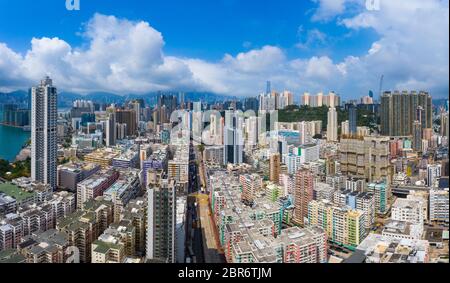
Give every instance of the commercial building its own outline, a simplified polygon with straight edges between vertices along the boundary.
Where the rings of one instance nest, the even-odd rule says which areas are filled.
[[[105,131],[106,139],[106,146],[109,147],[113,146],[116,144],[117,136],[116,118],[116,114],[114,113],[110,113],[108,114],[108,118],[106,121],[106,127]]]
[[[225,164],[231,163],[232,164],[239,164],[243,162],[243,149],[244,145],[243,132],[243,117],[237,112],[226,112],[225,118],[224,137],[224,144],[225,148],[224,153],[224,160]]]
[[[116,109],[115,116],[116,114],[116,122],[119,124],[125,124],[126,126],[126,131],[125,135],[129,137],[136,136],[137,132],[137,115],[135,110],[123,109]]]
[[[96,164],[90,163],[71,163],[58,166],[58,187],[64,189],[72,191],[76,191],[78,183],[91,176],[100,170],[100,166]]]

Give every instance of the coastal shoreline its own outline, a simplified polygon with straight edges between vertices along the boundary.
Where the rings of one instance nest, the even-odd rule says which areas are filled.
[[[0,122],[0,125],[7,127],[15,128],[20,129],[22,129],[24,131],[30,131],[31,126],[30,125],[24,126],[20,126],[12,125],[8,123],[2,122]]]

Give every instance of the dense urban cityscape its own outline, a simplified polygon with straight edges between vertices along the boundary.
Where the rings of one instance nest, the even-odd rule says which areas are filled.
[[[30,24],[31,49],[23,48],[12,34],[21,31],[0,32],[0,263],[126,263],[217,264],[330,263],[449,263],[449,133],[448,60],[448,38],[441,38],[441,30],[431,33],[425,27],[448,16],[448,1],[429,0],[427,5],[418,2],[376,1],[321,1],[303,4],[304,20],[288,13],[286,5],[277,6],[286,13],[286,21],[270,23],[230,20],[232,28],[250,39],[234,47],[226,27],[210,33],[211,46],[196,42],[197,33],[176,31],[177,38],[171,32],[173,27],[156,15],[149,16],[172,36],[167,39],[141,18],[154,7],[157,12],[168,8],[161,4],[134,4],[130,19],[100,14],[99,4],[91,4],[68,1],[72,6],[45,9],[63,9],[67,20],[58,22],[79,27],[75,38],[45,37]],[[273,270],[262,268],[235,270],[232,277],[271,278]],[[190,269],[179,270],[178,278],[213,278],[213,271]],[[254,16],[234,10],[237,3],[224,1],[221,13],[241,19]],[[57,20],[44,19],[35,25],[45,25],[49,35],[58,34]],[[294,43],[282,41],[293,22],[297,31]],[[225,23],[223,19],[206,19],[199,25],[203,29]],[[258,7],[260,13],[272,14],[271,1],[268,7]],[[110,5],[116,13],[123,10],[123,3]],[[438,51],[434,53],[417,42],[426,42]],[[222,47],[234,50],[217,59]],[[0,26],[6,21],[15,20],[0,13]],[[403,23],[413,21],[412,33]],[[417,25],[411,18],[427,19]],[[438,11],[445,16],[429,16]],[[375,34],[364,32],[369,26]],[[398,39],[403,35],[416,39]],[[170,47],[163,51],[166,40]]]
[[[375,98],[372,93],[357,100],[343,102],[337,93],[301,94],[300,105],[294,105],[294,93],[273,91],[268,81],[266,91],[257,97],[211,103],[187,101],[184,93],[160,94],[156,105],[147,105],[143,99],[126,101],[123,105],[97,103],[87,100],[76,100],[69,111],[57,113],[58,91],[51,78],[47,77],[30,89],[29,106],[24,109],[11,104],[4,107],[4,122],[10,123],[25,113],[30,115],[31,143],[20,153],[30,159],[30,176],[10,177],[11,172],[4,172],[0,186],[0,262],[29,262],[133,263],[154,262],[181,263],[325,263],[329,262],[406,263],[448,262],[448,171],[448,100],[439,107],[433,106],[431,94],[421,91],[386,92]],[[323,117],[308,121],[279,121],[284,112],[300,112],[321,108],[328,109]],[[372,117],[361,126],[357,112],[367,113]]]

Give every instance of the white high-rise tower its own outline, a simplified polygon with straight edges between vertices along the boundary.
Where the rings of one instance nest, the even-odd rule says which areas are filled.
[[[330,107],[328,112],[328,116],[327,135],[327,141],[332,142],[334,142],[338,140],[338,126],[337,128],[338,120],[336,108],[332,107]]]
[[[243,135],[243,117],[239,115],[239,112],[227,111],[225,115],[224,140],[225,149],[224,150],[224,160],[225,164],[231,163],[232,164],[239,164],[243,162],[243,148],[244,144]]]
[[[31,92],[32,98],[31,121],[31,176],[33,181],[39,181],[50,185],[54,190],[57,185],[57,89],[52,85],[52,81],[47,75],[41,82],[39,86],[33,87]]]

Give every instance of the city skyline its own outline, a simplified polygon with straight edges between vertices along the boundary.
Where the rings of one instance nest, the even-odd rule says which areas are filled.
[[[266,81],[272,81],[272,88],[279,91],[288,90],[296,94],[335,91],[345,99],[367,95],[370,89],[378,96],[380,77],[384,75],[384,90],[429,91],[435,99],[448,96],[448,24],[448,1],[427,1],[425,6],[421,1],[380,1],[380,9],[368,10],[365,1],[322,1],[276,4],[272,1],[258,4],[250,3],[243,4],[236,1],[220,1],[214,6],[203,1],[185,4],[175,1],[164,4],[130,2],[124,9],[123,4],[113,3],[106,5],[97,1],[82,1],[80,11],[66,11],[63,3],[45,2],[37,4],[25,1],[33,9],[53,12],[56,16],[37,22],[36,27],[28,28],[27,12],[8,14],[8,10],[17,9],[16,4],[2,2],[0,24],[11,23],[11,29],[0,31],[0,57],[3,62],[0,66],[0,91],[25,89],[44,76],[49,75],[58,83],[60,90],[84,93],[102,91],[121,94],[134,93],[142,94],[154,91],[204,91],[237,96],[254,96],[264,91]],[[171,11],[187,24],[182,27],[164,18]],[[237,19],[228,21],[235,10]],[[189,15],[198,16],[196,20],[188,21]],[[421,17],[421,23],[407,19]],[[206,27],[203,22],[208,20],[210,24]],[[414,65],[408,58],[415,58]]]
[[[179,279],[278,279],[282,273],[301,280],[305,274],[299,269],[291,273],[285,265],[311,263],[449,263],[449,167],[448,34],[448,23],[448,0],[408,1],[369,0],[251,1],[226,0],[154,3],[133,0],[100,5],[100,0],[78,0],[34,2],[23,0],[23,13],[15,3],[0,3],[0,27],[10,22],[11,28],[0,30],[0,263],[25,263],[138,264],[167,263],[161,270],[150,265],[151,277],[158,273]]]

